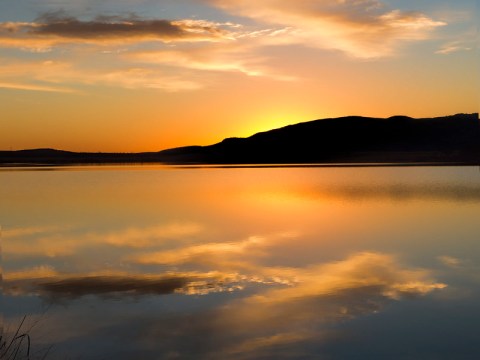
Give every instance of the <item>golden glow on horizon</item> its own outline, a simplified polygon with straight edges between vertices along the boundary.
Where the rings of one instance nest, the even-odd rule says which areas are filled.
[[[0,100],[3,106],[0,127],[0,149],[14,149],[48,147],[76,151],[156,151],[177,146],[214,144],[227,137],[246,137],[258,132],[320,118],[354,115],[385,117],[401,114],[417,117],[441,116],[463,112],[478,112],[478,90],[471,70],[476,68],[474,18],[469,14],[470,4],[463,1],[457,5],[465,11],[463,16],[455,16],[446,10],[439,13],[436,7],[423,9],[398,8],[381,1],[371,8],[344,2],[336,4],[304,1],[294,6],[285,0],[271,2],[206,0],[203,4],[206,18],[194,19],[153,12],[150,19],[140,17],[103,19],[101,10],[92,5],[100,17],[89,19],[68,14],[69,3],[65,3],[65,13],[52,11],[51,5],[39,5],[45,14],[26,22],[19,5],[19,16],[22,20],[0,18]],[[234,15],[235,21],[224,21]],[[215,19],[222,13],[222,20]]]

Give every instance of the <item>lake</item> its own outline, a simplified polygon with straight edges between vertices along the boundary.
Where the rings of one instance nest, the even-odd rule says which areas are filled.
[[[151,166],[126,166],[14,168],[0,168],[0,221],[2,226],[4,331],[11,336],[26,314],[22,329],[30,334],[32,358],[65,359],[480,359],[480,220],[480,171],[479,167],[281,167],[211,168]]]

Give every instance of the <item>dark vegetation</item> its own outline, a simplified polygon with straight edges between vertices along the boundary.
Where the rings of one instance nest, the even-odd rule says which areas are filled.
[[[49,346],[42,349],[37,348],[35,351],[32,351],[32,344],[30,334],[35,324],[26,325],[27,316],[24,316],[18,325],[13,328],[13,331],[4,331],[3,325],[0,334],[0,360],[44,360],[48,357],[49,353],[53,346]]]
[[[256,134],[247,138],[228,138],[216,144],[208,146],[191,146],[146,153],[80,153],[48,149],[42,149],[11,151],[0,151],[0,165],[37,165],[131,163],[207,164],[361,164],[370,163],[419,164],[426,163],[449,164],[480,164],[480,125],[478,113],[432,118],[412,118],[405,116],[396,116],[384,119],[355,116],[317,120],[297,124]]]
[[[28,333],[22,333],[22,327],[25,320],[25,316],[21,322],[16,331],[11,337],[7,338],[3,333],[3,330],[0,336],[0,360],[7,360],[30,359],[30,337]]]

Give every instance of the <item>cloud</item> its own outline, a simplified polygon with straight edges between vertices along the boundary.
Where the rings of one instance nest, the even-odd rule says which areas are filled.
[[[114,16],[98,16],[92,20],[83,20],[67,15],[62,12],[51,12],[43,15],[32,22],[8,22],[0,23],[0,46],[23,48],[32,51],[47,51],[56,46],[64,44],[115,46],[145,42],[176,43],[215,42],[227,43],[241,39],[248,40],[254,46],[288,44],[299,44],[326,49],[340,50],[352,56],[365,58],[392,55],[401,42],[428,39],[435,28],[447,23],[435,20],[422,13],[388,8],[380,1],[374,0],[326,1],[301,0],[294,2],[283,0],[269,0],[260,2],[252,0],[202,0],[236,15],[242,15],[257,20],[258,24],[255,29],[243,30],[241,24],[192,19],[171,20],[165,19],[145,19],[132,15],[128,17]]]
[[[81,93],[81,89],[73,89],[74,86],[82,85],[87,86],[105,86],[118,87],[126,89],[157,89],[169,92],[198,90],[204,86],[193,79],[187,79],[180,75],[170,74],[165,71],[140,66],[114,65],[109,69],[92,68],[84,67],[74,61],[57,61],[47,60],[39,61],[8,62],[4,61],[0,70],[0,87],[19,90],[70,93],[74,92]]]
[[[154,89],[170,92],[199,90],[207,85],[212,72],[238,73],[253,77],[263,77],[280,81],[295,81],[298,76],[274,69],[277,63],[265,50],[272,46],[302,45],[307,47],[339,51],[357,58],[372,58],[394,55],[403,42],[430,39],[434,29],[446,24],[418,12],[410,12],[387,8],[382,2],[374,0],[327,1],[300,0],[295,2],[284,0],[255,1],[251,0],[200,0],[238,16],[243,15],[256,21],[243,24],[195,19],[171,19],[143,18],[135,15],[123,16],[99,16],[88,19],[75,17],[60,11],[47,13],[30,22],[0,22],[0,47],[29,51],[42,60],[35,62],[24,72],[16,72],[20,58],[14,56],[0,78],[0,86],[5,89],[70,93],[80,85],[118,87],[126,89]],[[448,43],[437,52],[445,54],[464,49],[467,45]],[[42,62],[50,52],[57,66],[46,67]],[[69,65],[61,69],[60,63]]]
[[[72,299],[90,295],[113,297],[130,297],[150,295],[163,295],[176,293],[187,295],[203,295],[220,292],[230,292],[243,289],[246,283],[259,282],[256,278],[251,278],[234,273],[214,271],[204,272],[167,272],[161,275],[151,274],[133,274],[117,271],[108,271],[79,274],[62,274],[49,266],[39,266],[34,268],[21,270],[16,272],[9,272],[4,275],[4,284],[3,291],[10,296],[17,296],[34,295],[48,298],[54,301],[58,299]]]
[[[164,90],[170,92],[197,90],[203,88],[202,84],[198,82],[186,79],[180,76],[172,76],[157,70],[139,67],[130,67],[132,68],[122,69],[115,71],[104,72],[96,75],[94,71],[87,77],[83,80],[93,84],[97,84],[111,86],[117,86],[128,89],[140,89],[140,88]],[[81,73],[78,73],[79,77],[75,80],[82,82]]]
[[[463,25],[463,26],[467,25],[464,31],[454,32],[444,38],[444,42],[436,52],[437,54],[446,55],[461,52],[473,51],[477,47],[479,43],[478,30],[476,25],[476,18],[469,12],[451,10],[451,11],[442,15],[449,20],[451,24],[455,23],[459,26]]]
[[[70,93],[78,92],[72,89],[61,87],[48,86],[44,85],[40,85],[24,83],[12,83],[0,82],[0,88],[7,89],[19,90],[34,91],[47,92]]]
[[[388,298],[395,299],[410,295],[422,295],[430,292],[435,289],[445,288],[445,284],[431,282],[429,271],[413,269],[404,269],[392,255],[369,252],[356,254],[344,260],[310,267],[296,273],[297,285],[289,288],[272,290],[259,296],[254,297],[249,300],[257,303],[278,304],[321,296],[329,296],[335,293],[341,293],[347,289],[375,288],[379,294]]]
[[[144,228],[140,228],[134,227],[125,229],[121,231],[109,233],[102,235],[96,235],[101,237],[104,239],[105,243],[117,246],[126,246],[140,248],[153,244],[160,239],[179,239],[189,237],[200,233],[204,230],[201,224],[187,222],[183,223],[179,222],[172,223]]]
[[[312,191],[304,195],[309,196],[315,193],[322,198],[330,197],[339,198],[345,198],[351,200],[364,200],[387,199],[395,201],[404,201],[433,200],[463,202],[476,202],[480,201],[480,187],[472,184],[457,185],[443,184],[392,184],[386,185],[382,184],[378,184],[374,186],[367,184],[358,184],[354,185],[332,185],[323,187]]]
[[[19,90],[72,93],[82,93],[82,89],[77,85],[90,86],[97,86],[118,87],[126,89],[156,89],[170,92],[198,90],[205,85],[194,79],[186,78],[180,74],[171,74],[166,71],[139,66],[133,66],[126,64],[118,64],[112,63],[111,69],[103,69],[92,67],[88,67],[83,64],[79,64],[74,61],[47,61],[2,62],[4,66],[0,69],[0,87]]]
[[[388,254],[366,252],[355,254],[341,261],[316,265],[296,270],[297,283],[292,286],[271,288],[252,296],[237,301],[235,305],[231,304],[223,315],[224,327],[235,329],[237,334],[248,334],[247,337],[231,339],[230,343],[221,350],[225,357],[241,354],[246,358],[259,358],[287,345],[291,349],[311,341],[318,343],[325,339],[324,333],[330,324],[336,324],[381,311],[392,302],[407,298],[426,295],[436,290],[446,288],[445,284],[436,282],[431,279],[431,274],[427,270],[410,268],[401,265],[395,257]]]
[[[474,49],[475,45],[473,40],[456,40],[458,41],[453,41],[446,43],[440,47],[441,48],[435,52],[438,54],[446,55],[458,52],[466,51],[470,51]]]
[[[315,340],[315,334],[304,330],[300,330],[293,332],[287,332],[266,336],[253,337],[252,339],[248,339],[230,347],[224,351],[229,357],[255,353],[256,356],[261,355],[271,356],[273,351],[277,348],[281,348],[286,346],[293,345],[300,343],[304,343],[309,340]]]
[[[161,295],[173,293],[177,289],[181,288],[187,283],[188,279],[183,277],[176,276],[159,278],[135,277],[96,276],[94,277],[85,277],[71,278],[42,282],[38,285],[42,291],[58,297],[79,297],[87,295],[98,295],[107,294],[126,293],[130,295],[143,295],[152,294]]]
[[[428,271],[419,269],[403,269],[392,255],[378,253],[358,253],[344,260],[327,264],[314,265],[304,268],[282,268],[257,265],[252,262],[250,266],[224,271],[213,261],[208,262],[212,269],[205,271],[169,271],[163,274],[131,274],[119,271],[108,271],[79,274],[61,274],[50,266],[40,266],[4,274],[4,291],[9,295],[30,294],[52,297],[79,297],[87,295],[139,295],[177,293],[192,295],[207,294],[213,292],[241,290],[249,283],[261,284],[276,287],[243,300],[247,304],[255,303],[255,306],[277,307],[283,304],[300,302],[321,297],[329,297],[336,293],[343,294],[346,290],[374,291],[380,296],[397,300],[405,296],[424,295],[436,289],[445,288],[445,284],[433,282]],[[168,253],[164,251],[165,263],[178,265],[190,257],[190,263],[196,255],[206,256],[213,253],[220,256],[233,252],[237,254],[251,251],[249,241],[237,244],[223,244],[189,247]]]
[[[18,271],[9,271],[4,274],[5,288],[10,295],[35,294],[48,297],[77,297],[87,295],[130,296],[151,293],[158,282],[162,283],[164,278],[181,278],[185,280],[182,284],[171,291],[189,295],[203,295],[213,292],[229,292],[243,289],[248,284],[256,284],[290,286],[295,276],[288,268],[265,269],[256,265],[254,260],[265,255],[265,248],[273,244],[271,239],[253,236],[243,241],[224,243],[208,243],[197,245],[182,245],[176,242],[177,250],[154,251],[154,247],[163,247],[165,242],[174,239],[178,241],[199,233],[204,229],[195,223],[173,223],[143,229],[135,228],[128,228],[121,231],[109,233],[92,233],[74,237],[64,234],[48,234],[49,228],[45,228],[48,236],[38,228],[15,229],[10,231],[5,248],[11,258],[15,256],[47,256],[51,257],[68,256],[105,247],[117,246],[143,249],[141,253],[126,256],[128,269],[135,269],[130,265],[161,265],[162,274],[148,274],[134,275],[118,270],[72,274],[61,274],[49,266],[39,266]],[[20,241],[12,241],[22,234],[31,235]],[[117,260],[117,268],[121,269],[126,262]],[[281,234],[278,239],[289,238],[292,234]],[[185,269],[195,269],[195,271],[180,270],[183,265]],[[136,288],[145,289],[144,293]],[[143,252],[149,248],[148,253]],[[78,291],[73,290],[78,286]]]
[[[257,261],[266,256],[269,248],[282,241],[292,237],[288,234],[279,234],[281,235],[267,237],[251,236],[243,240],[227,242],[206,243],[182,246],[169,250],[141,252],[125,258],[125,262],[137,265],[157,265],[177,268],[179,267],[201,269],[205,271],[226,271],[240,274],[242,281],[252,283],[291,285],[295,280],[295,276],[289,269],[277,267],[273,269],[263,267],[257,264]]]
[[[446,266],[454,268],[456,268],[462,265],[462,261],[460,259],[450,256],[445,256],[439,256],[438,259],[440,262]]]
[[[187,239],[204,231],[203,225],[192,222],[173,222],[164,224],[155,225],[142,228],[136,227],[130,227],[110,232],[95,232],[75,234],[75,229],[67,227],[34,227],[7,229],[3,230],[4,250],[10,256],[20,256],[24,257],[41,256],[53,257],[68,256],[93,247],[101,247],[105,246],[112,247],[143,248],[151,246],[160,246],[166,240],[176,240]]]
[[[235,27],[236,24],[211,22],[204,20],[194,20],[190,19],[178,20],[152,19],[141,19],[134,16],[130,18],[100,16],[93,20],[85,21],[56,12],[43,15],[33,22],[6,22],[0,23],[0,46],[21,48],[40,51],[46,51],[55,46],[66,44],[114,45],[147,42],[151,41],[164,43],[183,42],[223,41],[232,39],[228,28]]]
[[[262,45],[263,40],[258,40],[246,39],[242,36],[250,36],[254,32],[248,33],[247,32],[237,36],[235,42],[219,44],[206,44],[200,47],[186,48],[179,49],[140,51],[132,52],[124,55],[126,59],[131,61],[149,64],[165,65],[203,71],[230,72],[238,72],[249,76],[262,77],[267,77],[275,80],[284,81],[291,81],[295,80],[295,76],[282,75],[275,72],[268,65],[268,58],[265,56],[260,56],[255,53],[258,47]],[[271,34],[270,29],[267,33]]]
[[[6,277],[10,281],[30,279],[45,278],[57,276],[59,275],[57,271],[51,266],[47,265],[43,265],[14,272],[10,272],[4,274],[4,280]]]
[[[198,358],[226,359],[282,358],[288,350],[290,357],[301,358],[306,346],[320,346],[328,341],[336,324],[343,323],[363,316],[380,312],[393,303],[417,296],[423,296],[442,289],[447,285],[435,281],[429,271],[402,265],[395,256],[382,253],[364,252],[355,254],[339,261],[299,268],[290,268],[280,272],[282,276],[288,273],[297,280],[289,285],[276,284],[264,285],[254,294],[241,298],[241,291],[236,298],[212,313],[203,314],[202,319],[188,319],[188,324],[196,324],[187,327],[181,317],[172,320],[172,327],[152,326],[150,330],[143,332],[145,341],[154,343],[159,337],[172,347],[167,349],[177,351],[179,356],[184,355],[183,349],[172,337],[171,333],[180,334],[181,340],[198,338],[198,334],[208,335],[215,339],[215,346],[196,349]],[[265,272],[278,270],[272,267],[259,266],[256,270],[258,277]]]
[[[406,296],[426,294],[434,290],[444,288],[444,284],[429,281],[430,272],[422,270],[403,270],[401,266],[393,256],[387,254],[371,253],[359,253],[343,261],[329,264],[314,265],[304,268],[272,267],[260,265],[257,260],[265,256],[268,247],[273,245],[272,239],[252,237],[246,240],[233,243],[214,243],[190,246],[172,250],[138,255],[129,259],[135,263],[141,264],[157,265],[206,267],[211,270],[237,272],[245,282],[278,285],[283,285],[281,289],[271,290],[254,297],[250,300],[257,304],[264,303],[284,303],[303,298],[316,297],[330,294],[348,289],[375,288],[381,295],[391,299],[398,299]]]
[[[178,66],[197,70],[216,71],[237,71],[250,76],[259,76],[264,75],[262,71],[255,68],[255,63],[259,63],[261,59],[250,57],[245,57],[234,52],[229,53],[223,49],[213,48],[207,49],[204,48],[192,50],[172,50],[154,51],[140,52],[129,55],[130,60],[153,64],[164,64],[172,66]]]
[[[6,228],[2,229],[2,235],[5,240],[8,239],[18,238],[35,235],[49,233],[53,233],[65,230],[69,228],[64,226],[63,227],[57,226],[30,226],[32,227],[16,228]]]
[[[80,85],[120,87],[126,89],[155,89],[172,92],[197,90],[205,87],[205,77],[200,74],[207,72],[237,72],[252,76],[262,76],[284,81],[294,80],[294,76],[286,76],[272,71],[268,65],[268,58],[254,54],[262,41],[276,42],[282,37],[282,30],[243,30],[239,24],[187,19],[179,20],[145,20],[132,15],[128,18],[102,16],[90,21],[83,21],[62,14],[54,13],[45,15],[33,22],[0,22],[0,47],[10,47],[37,53],[42,60],[38,61],[4,60],[0,75],[1,87],[10,89],[52,92],[73,92],[72,87]],[[50,53],[53,60],[45,60],[45,54]],[[101,66],[108,62],[109,66]]]
[[[258,251],[259,247],[265,246],[265,239],[253,236],[245,240],[236,242],[220,243],[208,243],[189,246],[172,250],[156,252],[150,252],[146,254],[136,255],[130,259],[136,263],[143,264],[161,264],[168,265],[197,262],[208,262],[217,265],[217,261],[225,262],[235,257],[241,256],[247,253],[251,256],[255,255]]]
[[[383,253],[360,252],[338,261],[296,268],[279,268],[267,265],[252,265],[249,270],[230,271],[179,271],[156,274],[133,274],[125,272],[70,274],[61,274],[49,267],[40,267],[7,274],[4,283],[4,292],[10,296],[36,295],[52,301],[58,300],[67,301],[87,296],[122,298],[179,294],[186,296],[236,291],[236,297],[225,297],[222,306],[207,307],[193,312],[153,312],[127,315],[119,321],[116,312],[109,313],[120,328],[126,327],[130,331],[116,331],[129,336],[129,348],[135,348],[140,343],[155,346],[157,353],[177,353],[179,357],[192,353],[190,357],[219,359],[280,358],[283,351],[287,349],[291,355],[310,345],[318,346],[328,341],[334,325],[379,312],[392,303],[413,297],[424,296],[445,288],[445,284],[435,281],[428,270],[409,267],[401,264],[395,256]],[[219,255],[234,251],[240,256],[247,257],[254,244],[246,241],[235,247],[216,248]],[[258,280],[273,275],[290,279],[289,283],[277,282],[264,282]],[[97,324],[67,320],[85,327],[83,334],[90,334]],[[210,338],[215,339],[213,347],[198,343],[199,336],[203,339]],[[61,319],[71,319],[79,314],[70,309]],[[132,338],[131,333],[142,334],[140,338]],[[58,322],[51,332],[58,332]],[[55,339],[63,339],[60,333]],[[163,341],[158,345],[159,337]],[[186,349],[184,343],[190,343]]]
[[[332,2],[327,0],[301,0],[293,2],[288,0],[268,0],[260,2],[253,0],[203,0],[210,4],[237,15],[242,15],[256,20],[261,23],[293,28],[294,32],[290,31],[285,37],[284,41],[302,44],[312,47],[334,50],[339,50],[355,57],[368,58],[386,56],[394,54],[400,44],[406,41],[415,41],[427,39],[431,36],[431,31],[440,26],[446,25],[445,22],[435,20],[422,13],[388,8],[380,1],[374,0],[345,0]]]
[[[170,276],[156,277],[123,275],[92,275],[62,276],[50,269],[50,272],[44,271],[40,271],[36,274],[31,271],[26,271],[5,276],[4,293],[14,296],[35,294],[36,295],[51,298],[54,300],[60,298],[76,298],[88,295],[118,296],[120,294],[134,296],[152,294],[162,295],[172,293],[177,289],[181,288],[188,282],[187,278],[180,276]]]

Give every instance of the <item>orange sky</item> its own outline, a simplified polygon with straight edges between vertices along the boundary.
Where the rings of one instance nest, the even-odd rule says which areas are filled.
[[[478,111],[477,60],[474,49],[476,32],[474,0],[448,1],[383,1],[369,0],[337,2],[322,0],[272,0],[261,2],[251,0],[103,1],[84,0],[77,2],[58,1],[41,4],[33,0],[29,0],[13,5],[0,5],[0,101],[2,105],[0,128],[0,149],[14,149],[48,147],[78,151],[153,151],[190,144],[206,145],[230,136],[247,136],[256,132],[312,119],[349,115],[386,116],[401,114],[413,116],[433,116]]]

